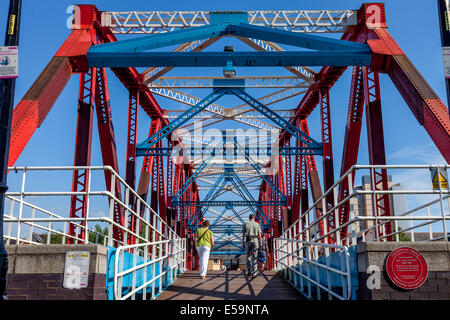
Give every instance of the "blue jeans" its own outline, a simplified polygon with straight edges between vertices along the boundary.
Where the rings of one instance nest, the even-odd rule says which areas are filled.
[[[247,268],[248,272],[253,275],[256,274],[257,270],[257,266],[258,246],[258,242],[248,241],[246,243],[247,263]]]

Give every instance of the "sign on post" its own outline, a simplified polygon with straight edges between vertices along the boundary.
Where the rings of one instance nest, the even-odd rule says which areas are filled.
[[[440,190],[440,189],[444,190],[448,189],[448,177],[447,172],[445,168],[439,168],[441,167],[437,168],[432,168],[430,169],[433,188],[435,190]]]
[[[64,276],[63,287],[70,289],[77,289],[86,288],[88,285],[89,265],[90,259],[90,253],[87,251],[70,251],[66,253],[65,264]]]
[[[18,78],[18,46],[0,46],[0,79],[14,78]]]

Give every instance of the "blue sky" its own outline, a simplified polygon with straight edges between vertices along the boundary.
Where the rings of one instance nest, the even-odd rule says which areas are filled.
[[[446,98],[436,1],[424,0],[412,1],[385,1],[389,31],[441,99],[446,103]],[[66,8],[75,2],[63,0],[53,1],[31,1],[24,0],[23,5],[20,44],[20,76],[17,82],[15,100],[16,105],[70,33],[66,26],[67,15]],[[424,129],[420,126],[387,75],[382,75],[382,96],[384,131],[388,164],[429,164],[446,163]],[[50,112],[44,123],[35,133],[17,162],[16,166],[51,165],[72,165],[75,136],[78,84],[79,76],[74,75]],[[133,10],[207,10],[334,9],[358,9],[363,1],[327,1],[323,0],[299,1],[279,0],[275,2],[271,1],[252,0],[240,1],[231,0],[227,1],[196,0],[188,1],[163,1],[159,2],[110,0],[111,1],[82,1],[87,4],[96,4],[100,10],[108,11]],[[351,73],[349,69],[331,91],[331,97],[333,138],[336,176],[339,172],[348,101]],[[121,174],[123,177],[125,166],[126,135],[128,94],[121,84],[109,72],[111,100]],[[92,165],[101,165],[101,158],[98,135],[94,124],[92,156]],[[311,116],[309,123],[312,137],[320,141],[320,129],[319,114],[316,110]],[[142,141],[146,137],[150,123],[146,115],[141,111],[139,122],[138,140]],[[367,139],[364,124],[358,164],[368,164]],[[9,1],[1,1],[0,6],[0,30],[3,38]],[[296,107],[301,98],[288,99],[290,109]],[[158,98],[162,107],[172,108],[175,104]],[[10,184],[12,189],[17,181],[10,176]],[[223,48],[227,43],[222,42],[217,48]],[[45,184],[51,181],[40,181]]]

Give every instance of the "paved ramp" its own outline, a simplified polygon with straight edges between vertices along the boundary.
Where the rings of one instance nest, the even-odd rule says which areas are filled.
[[[205,280],[201,279],[198,271],[187,271],[173,284],[162,293],[156,300],[287,300],[304,299],[303,295],[300,293],[273,271],[265,271],[252,280],[248,277],[244,271],[225,271],[227,272],[213,271],[209,272]]]

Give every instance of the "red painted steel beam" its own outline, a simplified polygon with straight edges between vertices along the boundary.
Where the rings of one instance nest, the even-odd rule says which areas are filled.
[[[380,56],[377,62],[372,67],[387,73],[419,123],[426,131],[447,162],[450,163],[450,125],[449,110],[421,75],[388,32],[385,28],[379,28],[370,30],[368,44],[375,53]]]
[[[75,147],[74,166],[89,166],[91,158],[92,128],[97,73],[95,68],[89,70],[89,72],[80,75],[80,81],[77,122]],[[71,195],[70,218],[85,218],[87,214],[87,195]],[[72,192],[87,192],[89,188],[90,179],[88,170],[74,170],[73,175],[72,188]],[[78,237],[84,239],[85,235],[86,221],[81,221],[81,227],[76,226],[73,222],[69,224],[69,235]],[[72,238],[68,238],[68,244],[77,242]]]
[[[116,146],[114,129],[113,125],[107,77],[107,73],[105,68],[99,68],[97,71],[95,97],[95,101],[97,120],[97,124],[99,135],[102,157],[103,165],[112,167],[115,172],[119,175],[119,170]],[[120,182],[116,178],[114,187],[111,184],[111,173],[107,171],[104,172],[106,186],[108,190],[115,194],[116,198],[122,200]],[[116,202],[114,202],[114,221],[123,227],[124,224],[124,215],[123,208]],[[123,239],[123,231],[119,228],[113,225],[113,234],[119,235],[119,239]]]
[[[132,89],[129,93],[128,117],[127,136],[126,163],[126,170],[125,179],[128,185],[135,189],[136,179],[136,154],[137,138],[138,122],[139,102],[139,98],[140,94],[136,89]]]
[[[68,82],[74,70],[74,60],[79,56],[85,55],[92,43],[93,29],[87,30],[74,30],[60,48],[15,108],[13,112],[11,132],[10,151],[8,165],[13,166],[36,130],[40,127],[57,99]]]
[[[351,85],[347,119],[342,156],[340,175],[343,176],[351,167],[357,163],[363,117],[365,99],[364,98],[364,85],[362,67],[354,67],[353,69]],[[338,216],[340,226],[344,224],[349,220],[350,205],[350,201],[346,201],[339,209]],[[343,201],[349,194],[349,183],[346,178],[339,186],[338,198],[338,202]],[[341,239],[345,239],[347,235],[347,226],[340,233]],[[354,185],[355,177],[353,174],[351,184]],[[337,241],[336,236],[333,240]]]
[[[363,68],[364,93],[365,99],[367,133],[368,137],[369,159],[371,165],[386,165],[385,149],[383,128],[381,104],[381,99],[379,73],[367,68]],[[371,175],[372,185],[371,189],[379,191],[389,189],[386,169],[373,169]],[[390,216],[391,212],[388,194],[375,194],[375,212],[376,216]],[[391,221],[378,229],[379,237],[383,234],[390,234],[392,231]],[[388,240],[393,239],[390,236]]]

